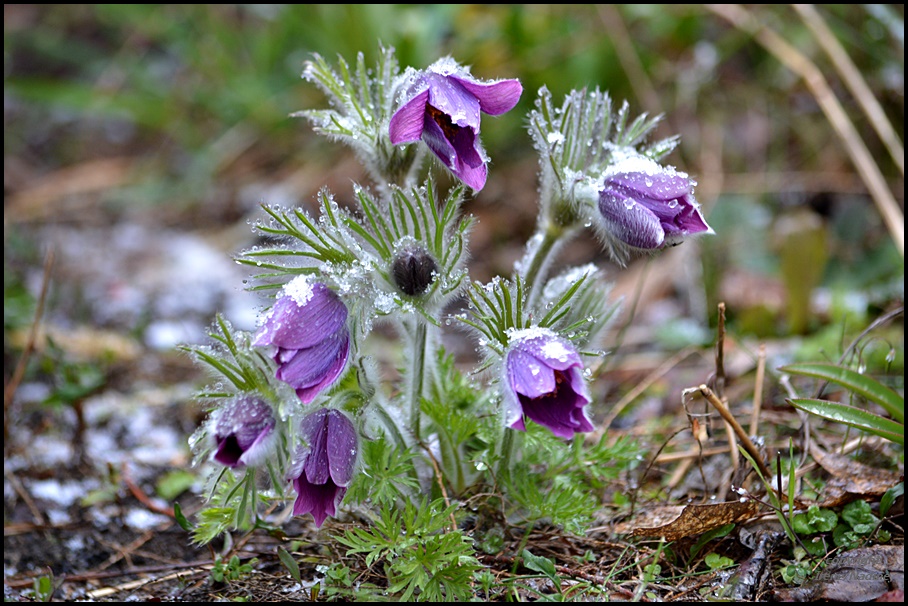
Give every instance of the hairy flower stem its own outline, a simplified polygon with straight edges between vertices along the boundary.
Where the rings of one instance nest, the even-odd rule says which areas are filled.
[[[533,307],[536,303],[542,290],[542,285],[545,281],[547,268],[561,240],[568,238],[572,230],[548,221],[546,226],[540,230],[542,234],[542,241],[533,249],[531,258],[527,267],[526,273],[522,276],[528,292],[527,307]]]
[[[390,435],[400,452],[406,452],[410,445],[405,438],[398,424],[394,420],[382,403],[376,398],[370,405],[377,415],[380,421]],[[411,467],[409,473],[415,482],[419,482],[419,477],[415,468]]]
[[[515,446],[515,434],[518,432],[510,428],[505,428],[501,448],[499,454],[500,456],[498,464],[498,481],[500,485],[504,486],[510,483],[511,460]]]
[[[370,405],[377,414],[381,423],[389,433],[397,446],[403,453],[409,446],[397,424],[382,404],[378,401],[374,401]]]
[[[414,318],[415,328],[412,334],[412,353],[410,373],[410,428],[417,443],[421,440],[421,403],[425,382],[424,376],[426,372],[425,355],[426,351],[428,327],[424,318],[418,316]]]

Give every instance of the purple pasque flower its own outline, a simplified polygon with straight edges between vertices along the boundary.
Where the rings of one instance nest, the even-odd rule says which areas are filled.
[[[352,479],[357,457],[358,437],[354,425],[346,415],[335,409],[323,408],[306,416],[301,423],[301,432],[308,444],[299,449],[293,466],[288,474],[288,479],[293,482],[297,495],[293,508],[293,515],[312,514],[317,527],[321,526],[327,516],[336,516],[336,509],[346,494],[347,488]]]
[[[214,443],[215,448],[213,459],[223,465],[233,468],[244,466],[254,467],[262,464],[273,451],[277,439],[276,422],[271,406],[259,397],[252,395],[242,395],[232,400],[217,410],[212,419],[212,425],[209,433]]]
[[[298,276],[286,284],[263,324],[256,333],[253,346],[274,346],[273,358],[277,364],[276,377],[292,386],[303,403],[310,403],[315,396],[333,383],[345,367],[349,356],[350,335],[347,323],[348,309],[337,294],[323,283],[312,282],[305,276]]]
[[[509,347],[505,355],[504,394],[507,424],[514,429],[525,430],[524,416],[550,429],[557,437],[570,438],[577,432],[593,431],[593,427],[584,409],[591,400],[583,374],[584,366],[577,351],[570,342],[548,329],[537,327],[514,331],[510,336]]]
[[[647,158],[634,156],[616,163],[606,172],[599,194],[598,205],[602,220],[601,226],[608,236],[635,248],[652,250],[678,244],[687,236],[703,233],[713,233],[701,214],[699,205],[693,197],[694,182],[684,173],[665,167]]]
[[[522,93],[522,86],[518,80],[479,81],[451,58],[447,57],[435,62],[425,70],[410,75],[411,84],[405,92],[403,103],[390,119],[389,133],[392,144],[408,143],[422,139],[433,153],[465,184],[478,191],[486,183],[488,159],[480,143],[480,112],[492,115],[500,115],[512,109],[517,103]]]

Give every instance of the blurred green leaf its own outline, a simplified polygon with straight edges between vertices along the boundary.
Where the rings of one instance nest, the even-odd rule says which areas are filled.
[[[709,553],[705,558],[706,565],[712,570],[716,570],[730,567],[735,565],[735,563],[731,558],[715,553]]]
[[[174,503],[173,509],[174,511],[174,517],[178,524],[183,530],[188,531],[192,531],[193,527],[191,523],[182,512],[180,505],[178,503]]]
[[[301,578],[299,566],[291,554],[286,551],[282,547],[278,547],[278,554],[281,561],[288,570],[291,576],[297,583],[301,583]]]
[[[788,403],[797,408],[826,419],[861,429],[868,432],[904,446],[904,426],[889,419],[884,418],[869,412],[846,405],[830,401],[813,399],[786,399]]]
[[[806,513],[796,514],[792,521],[795,532],[799,534],[812,534],[820,532],[828,532],[834,529],[838,521],[838,516],[831,510],[811,505],[808,509]]]
[[[809,330],[812,317],[811,308],[812,293],[821,282],[828,257],[826,229],[818,214],[804,208],[796,211],[787,213],[777,220],[773,228],[774,235],[779,241],[780,274],[785,285],[787,317],[790,333],[795,334],[804,334]]]
[[[709,542],[717,538],[721,538],[726,536],[737,526],[733,523],[731,523],[706,532],[702,534],[695,544],[691,546],[690,551],[691,558],[695,557],[700,550]]]
[[[842,519],[855,529],[857,530],[859,526],[874,525],[880,521],[872,512],[870,505],[866,501],[858,500],[845,505],[842,512]]]
[[[534,555],[529,550],[523,549],[522,556],[524,565],[531,570],[542,574],[554,583],[556,587],[560,587],[560,579],[557,574],[553,561],[548,558]]]
[[[887,490],[881,499],[880,504],[880,515],[885,517],[896,498],[904,495],[904,482],[900,482],[900,483]]]
[[[34,318],[35,299],[27,289],[19,276],[4,265],[4,307],[3,311],[5,332],[14,329],[29,325]]]
[[[196,480],[196,476],[188,471],[180,469],[175,469],[165,474],[158,479],[156,487],[157,494],[166,501],[171,501],[191,487]]]
[[[898,422],[904,423],[904,397],[873,378],[846,367],[824,363],[802,363],[783,366],[779,370],[785,373],[819,378],[835,383],[863,397],[880,405]]]

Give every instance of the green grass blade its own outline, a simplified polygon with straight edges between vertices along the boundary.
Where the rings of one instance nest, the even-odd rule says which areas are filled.
[[[894,421],[854,407],[830,401],[813,399],[787,399],[788,403],[797,408],[829,420],[841,423],[864,430],[904,446],[904,425]]]
[[[904,423],[904,397],[885,385],[872,378],[845,367],[824,363],[801,363],[780,367],[780,371],[791,374],[813,377],[830,381],[848,389],[881,406],[898,422]]]

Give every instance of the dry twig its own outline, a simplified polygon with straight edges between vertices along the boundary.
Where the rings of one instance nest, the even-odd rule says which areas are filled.
[[[823,74],[815,64],[773,30],[760,21],[748,10],[741,5],[733,4],[706,4],[707,8],[739,29],[750,34],[769,52],[783,64],[802,78],[843,144],[844,149],[851,159],[879,210],[899,253],[904,257],[904,216],[894,196],[888,187],[879,168]]]
[[[816,8],[810,4],[792,4],[794,8],[817,39],[832,62],[844,82],[863,109],[868,119],[888,150],[900,171],[904,176],[904,148],[882,107],[870,89],[862,75]]]

